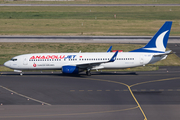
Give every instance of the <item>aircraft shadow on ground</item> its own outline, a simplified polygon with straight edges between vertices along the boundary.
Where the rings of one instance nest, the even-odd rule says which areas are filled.
[[[37,76],[62,76],[77,77],[86,77],[87,75],[82,73],[80,74],[69,74],[55,73],[39,73],[35,72],[31,73],[29,72],[25,72],[24,71],[23,76],[27,76],[28,75],[29,76],[30,75],[34,76],[32,75]],[[135,72],[125,72],[119,73],[121,72],[116,73],[104,72],[94,72],[90,75],[94,76],[101,75],[139,75]],[[20,73],[1,73],[2,77],[3,75],[10,76],[20,76]]]

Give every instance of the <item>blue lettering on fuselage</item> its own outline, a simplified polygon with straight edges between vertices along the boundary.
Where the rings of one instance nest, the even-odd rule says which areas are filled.
[[[77,56],[75,55],[69,55],[64,58],[65,59],[73,59]]]

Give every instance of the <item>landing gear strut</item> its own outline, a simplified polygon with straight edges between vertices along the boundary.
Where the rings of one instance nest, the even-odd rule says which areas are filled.
[[[23,74],[23,72],[21,72],[20,75],[21,77]]]
[[[87,76],[91,76],[91,74],[90,70],[87,70],[86,73]]]

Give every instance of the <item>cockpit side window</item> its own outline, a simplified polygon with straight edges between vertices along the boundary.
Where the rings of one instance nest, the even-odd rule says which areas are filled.
[[[17,61],[17,59],[13,58],[12,57],[11,61]]]

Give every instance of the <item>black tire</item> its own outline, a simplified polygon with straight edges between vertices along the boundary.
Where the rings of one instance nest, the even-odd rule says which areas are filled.
[[[91,76],[91,72],[90,71],[86,71],[86,75],[89,76]]]

